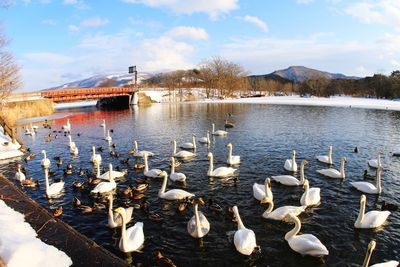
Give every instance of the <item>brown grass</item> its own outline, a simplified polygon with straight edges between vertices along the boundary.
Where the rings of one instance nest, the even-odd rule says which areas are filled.
[[[42,100],[23,101],[7,103],[4,106],[0,111],[0,115],[11,128],[16,125],[17,120],[24,118],[29,118],[41,116],[45,116],[54,113],[54,106],[52,100],[48,99],[40,99]]]

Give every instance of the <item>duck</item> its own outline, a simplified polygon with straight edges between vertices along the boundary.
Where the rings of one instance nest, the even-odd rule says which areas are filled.
[[[163,170],[157,169],[150,169],[149,171],[148,163],[148,159],[147,161],[148,155],[145,153],[143,157],[145,166],[144,169],[144,173],[143,171],[144,176],[152,178],[156,178],[159,177],[162,171]]]
[[[332,146],[329,146],[328,155],[318,156],[316,156],[316,158],[319,162],[326,163],[330,165],[334,164],[333,163],[332,156]]]
[[[320,193],[320,188],[317,187],[309,188],[309,181],[306,179],[304,182],[303,187],[305,190],[301,197],[300,202],[301,206],[315,206],[320,204],[320,198],[321,200]]]
[[[225,136],[229,133],[228,132],[223,130],[219,130],[215,131],[215,125],[216,124],[212,123],[212,130],[211,134],[217,136]]]
[[[382,201],[381,206],[381,210],[396,211],[398,210],[398,206],[395,204],[387,203],[386,201]]]
[[[257,246],[256,241],[256,237],[254,231],[245,227],[241,219],[239,213],[238,208],[239,207],[235,206],[232,209],[236,219],[238,226],[238,228],[234,235],[234,244],[237,251],[244,255],[250,255],[254,250]]]
[[[176,140],[172,141],[173,145],[173,151],[172,156],[176,158],[188,159],[191,158],[196,157],[196,154],[185,150],[182,150],[178,152],[176,150]]]
[[[376,159],[372,159],[368,161],[368,165],[372,168],[379,169],[377,168],[383,167],[382,163],[381,162],[381,156],[382,152],[380,151],[377,152],[377,157]]]
[[[58,207],[54,210],[53,215],[54,217],[58,217],[62,215],[63,211],[63,209],[61,205],[60,207]]]
[[[98,184],[96,186],[92,191],[91,189],[91,193],[107,193],[116,189],[116,184],[114,180],[112,174],[111,176],[112,170],[112,165],[110,162],[109,167],[109,179],[110,180],[101,182]]]
[[[88,214],[93,212],[97,209],[93,206],[81,205],[77,207],[81,212],[83,214]]]
[[[152,212],[148,212],[148,217],[150,220],[159,222],[164,220],[164,218],[158,213]]]
[[[139,251],[139,250],[143,245],[144,241],[143,222],[137,222],[131,227],[127,229],[126,226],[127,221],[126,212],[124,208],[120,207],[115,210],[116,213],[120,215],[122,221],[121,232],[121,237],[119,243],[119,249],[123,252],[127,253],[128,252]]]
[[[149,184],[147,183],[142,183],[137,185],[133,187],[132,188],[132,189],[138,192],[142,192],[146,190],[148,188]]]
[[[28,178],[24,180],[20,181],[21,185],[24,187],[31,187],[29,188],[37,187],[39,186],[39,182],[37,180],[33,180],[33,178],[31,177],[29,178]]]
[[[366,170],[364,170],[363,177],[365,179],[375,179],[375,176],[373,175],[368,174],[368,171]]]
[[[145,168],[145,164],[134,164],[133,167],[135,169],[140,169]]]
[[[177,211],[181,213],[185,211],[188,204],[189,203],[185,200],[180,202],[179,202],[177,207]]]
[[[196,150],[197,146],[196,148],[196,135],[194,134],[192,134],[192,142],[188,142],[184,143],[181,145],[180,144],[180,148],[194,150]]]
[[[175,172],[175,161],[174,157],[171,157],[171,170],[169,178],[173,181],[176,182],[184,182],[186,179],[186,175],[183,173],[179,173]]]
[[[302,255],[307,255],[315,257],[321,257],[329,255],[329,251],[318,238],[311,234],[306,234],[298,235],[301,228],[301,222],[298,217],[293,214],[289,213],[284,217],[283,221],[288,222],[295,222],[295,227],[285,235],[285,239],[288,243],[291,249],[298,253]]]
[[[373,240],[369,243],[368,248],[362,267],[368,267],[372,253],[376,246],[376,241]],[[399,265],[399,261],[392,260],[382,263],[380,263],[372,265],[371,267],[398,267]]]
[[[120,160],[120,163],[125,164],[129,164],[130,160],[130,158],[128,158]]]
[[[172,168],[172,165],[174,165],[175,169],[176,168],[180,167],[182,163],[176,159],[174,157],[174,164],[171,163],[173,162],[171,160],[170,165]]]
[[[76,197],[74,197],[73,200],[73,206],[77,207],[81,206],[81,201]]]
[[[278,208],[274,210],[274,204],[273,200],[268,197],[266,197],[260,201],[262,204],[266,203],[270,204],[267,210],[262,214],[262,217],[266,219],[279,220],[283,220],[283,219],[286,215],[290,213],[296,216],[300,215],[300,214],[306,210],[306,206],[283,206]]]
[[[97,164],[99,165],[101,164],[102,158],[100,154],[96,154],[96,150],[94,146],[92,146],[92,152],[91,161],[93,164]]]
[[[359,148],[356,146],[354,149],[354,153],[359,153]]]
[[[63,162],[63,160],[59,157],[57,157],[56,162],[56,164],[58,167],[62,166]]]
[[[220,212],[222,212],[223,209],[222,208],[219,204],[214,202],[212,198],[210,198],[208,202],[208,208],[213,211]]]
[[[273,199],[273,194],[271,190],[271,185],[270,178],[267,177],[264,182],[264,184],[260,184],[254,183],[253,186],[253,197],[260,201],[266,197]]]
[[[45,150],[41,150],[41,154],[43,154],[43,159],[41,161],[41,166],[45,168],[49,168],[49,167],[51,164],[50,160],[46,157],[46,152]]]
[[[34,153],[29,154],[25,159],[24,158],[25,162],[26,162],[36,157],[36,154]]]
[[[14,179],[21,182],[25,180],[26,178],[25,174],[21,171],[21,164],[17,164],[17,172],[15,174]]]
[[[134,143],[135,149],[134,148],[135,152],[133,155],[135,157],[144,158],[142,157],[146,154],[149,157],[154,156],[154,153],[149,151],[143,150],[139,150],[138,147],[138,143],[135,139]]]
[[[209,160],[209,168],[207,174],[208,176],[213,177],[226,177],[234,175],[237,169],[230,167],[218,167],[218,168],[214,170],[213,163],[213,155],[210,151],[207,156]]]
[[[228,143],[226,146],[228,149],[228,155],[227,164],[230,165],[235,165],[240,164],[240,156],[233,156],[232,153],[233,147],[232,143]]]
[[[380,226],[385,223],[387,219],[391,213],[390,211],[382,211],[376,210],[365,213],[366,200],[366,196],[362,195],[360,199],[360,208],[358,216],[354,224],[354,227],[360,229],[372,229]]]
[[[201,143],[206,144],[210,144],[210,131],[207,131],[206,136],[204,137],[199,138],[198,141]]]
[[[342,157],[341,162],[340,168],[340,172],[337,170],[332,168],[317,170],[316,172],[327,177],[332,178],[341,179],[345,179],[345,169],[346,157]]]
[[[305,179],[304,170],[304,166],[309,163],[308,162],[307,160],[302,160],[300,170],[300,180],[291,175],[283,175],[271,176],[271,179],[277,182],[287,186],[300,186],[304,184]]]
[[[177,267],[177,265],[170,259],[162,255],[160,251],[156,251],[154,254],[156,258],[156,261],[158,266],[167,267]]]
[[[49,182],[48,173],[48,169],[45,169],[45,179],[46,193],[47,197],[51,197],[57,195],[63,190],[65,182],[63,181],[55,182],[50,185]]]
[[[381,194],[382,189],[381,182],[381,173],[383,169],[382,168],[378,168],[377,173],[376,185],[370,184],[372,183],[361,181],[353,182],[349,183],[355,188],[360,191],[364,193],[371,194]]]
[[[145,196],[145,194],[141,193],[131,193],[130,196],[132,199],[137,200],[143,199]]]
[[[163,199],[172,200],[180,200],[186,198],[191,198],[195,196],[195,195],[184,190],[180,189],[172,189],[168,191],[165,191],[166,189],[168,179],[168,175],[167,172],[163,171],[160,174],[161,177],[163,177],[163,181],[162,186],[158,193],[158,197]]]
[[[232,128],[236,125],[234,123],[230,122],[228,122],[227,118],[225,121],[224,127],[227,128]]]
[[[104,138],[105,141],[110,142],[112,141],[112,137],[110,135],[110,130],[107,130],[107,134]]]
[[[194,202],[193,206],[194,214],[188,222],[187,225],[187,230],[190,235],[195,238],[201,238],[208,234],[208,233],[210,229],[210,224],[205,215],[200,211],[198,211],[198,207],[199,203],[204,204],[203,200],[199,200]]]
[[[297,172],[296,154],[296,152],[294,149],[292,152],[292,159],[288,159],[285,161],[284,168],[285,170],[293,172]]]
[[[88,184],[93,186],[96,185],[97,185],[102,182],[102,180],[98,178],[92,177],[89,176],[88,179]]]
[[[109,201],[108,216],[108,222],[107,224],[109,228],[114,228],[122,226],[122,217],[118,215],[119,214],[113,212],[113,194],[110,194],[108,197]],[[126,224],[130,222],[131,221],[133,217],[132,218],[133,211],[133,207],[129,207],[131,208],[124,209],[125,215],[125,222]]]

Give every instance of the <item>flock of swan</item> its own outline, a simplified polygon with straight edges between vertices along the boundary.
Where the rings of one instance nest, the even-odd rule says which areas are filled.
[[[308,164],[308,160],[302,160],[300,166],[300,180],[293,175],[284,174],[269,177],[265,179],[264,184],[253,183],[253,197],[269,206],[261,216],[266,219],[277,220],[294,224],[294,228],[288,232],[284,237],[291,249],[302,255],[322,257],[330,254],[327,248],[314,234],[299,234],[301,227],[301,221],[298,216],[310,207],[321,205],[320,188],[310,187],[310,183],[304,175],[304,168]],[[212,130],[207,132],[206,136],[197,140],[193,133],[191,142],[182,143],[178,146],[182,149],[177,152],[177,142],[172,140],[172,154],[169,158],[171,169],[169,174],[163,170],[149,167],[148,158],[155,155],[151,151],[139,150],[137,141],[134,141],[134,149],[130,150],[129,154],[142,159],[144,164],[143,173],[145,177],[162,179],[162,184],[158,194],[159,198],[169,200],[193,199],[193,217],[187,222],[187,231],[193,238],[203,238],[210,230],[210,223],[204,214],[199,209],[199,205],[205,204],[201,198],[194,198],[195,194],[179,189],[173,189],[167,190],[168,179],[174,182],[184,182],[187,178],[185,174],[175,171],[176,159],[190,159],[196,157],[196,141],[205,144],[210,144],[210,134],[216,136],[225,136],[229,132],[222,130],[214,130],[216,125],[212,124]],[[96,177],[102,180],[89,193],[94,194],[106,194],[109,200],[108,217],[108,226],[112,228],[121,227],[121,237],[119,243],[120,250],[124,252],[139,251],[143,246],[145,239],[142,222],[137,222],[127,229],[127,224],[132,220],[133,208],[127,208],[119,207],[113,210],[113,195],[118,185],[116,179],[125,175],[125,173],[113,170],[113,165],[109,164],[109,171],[100,174],[101,155],[96,153],[96,149],[93,145],[90,161],[97,169]],[[351,182],[352,186],[363,193],[360,198],[360,207],[358,216],[354,224],[355,228],[371,229],[383,225],[390,215],[390,211],[382,211],[376,210],[365,212],[366,194],[378,194],[382,193],[381,176],[383,169],[379,152],[376,159],[368,161],[369,166],[377,169],[376,185],[365,181]],[[237,251],[245,255],[251,255],[258,247],[254,231],[245,227],[237,206],[233,206],[232,210],[237,225],[237,229],[234,234],[234,244]],[[240,155],[233,155],[233,146],[230,142],[226,146],[228,151],[226,162],[227,166],[214,167],[214,157],[212,152],[208,152],[207,157],[209,162],[207,177],[224,178],[234,176],[241,163]],[[271,187],[271,181],[286,186],[304,187],[304,192],[299,200],[299,206],[285,206],[274,208],[273,193]],[[316,172],[331,179],[345,179],[345,171],[346,157],[341,158],[339,170],[332,168],[332,146],[329,146],[328,155],[316,156],[317,161],[328,164],[330,168],[318,170]],[[40,163],[44,169],[45,183],[45,193],[49,198],[59,196],[66,184],[62,181],[50,183],[48,174],[51,163],[44,150],[41,150],[43,157]],[[295,174],[299,170],[296,161],[296,151],[293,149],[291,157],[284,162],[283,167],[286,171]],[[79,150],[71,135],[68,135],[69,141],[68,146],[72,155],[77,155]],[[370,242],[363,266],[368,266],[372,251],[376,245],[375,241]],[[105,131],[106,124],[104,120],[100,126],[104,128],[104,138],[107,142],[111,142],[110,130]],[[20,164],[14,178],[20,181],[25,180],[25,175],[21,172]],[[381,264],[372,266],[398,266],[398,261],[391,261]],[[71,125],[69,121],[62,128],[67,134],[71,132]]]

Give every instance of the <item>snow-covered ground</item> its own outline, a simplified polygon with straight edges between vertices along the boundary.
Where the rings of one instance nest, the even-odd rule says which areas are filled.
[[[24,219],[24,215],[7,206],[4,201],[0,200],[0,256],[8,267],[21,267],[30,266],[45,267],[56,266],[60,267],[73,265],[70,257],[63,252],[54,247],[43,242],[37,237],[37,233],[35,231]]]
[[[9,136],[4,134],[4,130],[0,125],[0,160],[12,158],[21,156],[24,154],[18,149],[21,147],[20,144],[13,144],[10,137]]]

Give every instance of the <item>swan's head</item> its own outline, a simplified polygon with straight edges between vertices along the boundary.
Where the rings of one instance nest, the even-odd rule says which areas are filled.
[[[309,182],[306,178],[303,185],[304,190],[305,188],[309,188]]]
[[[295,156],[296,155],[296,151],[294,149],[292,152],[292,156]]]
[[[125,214],[125,209],[123,207],[119,207],[115,209],[114,212],[120,214],[118,215],[124,216]]]
[[[268,176],[265,180],[264,184],[266,185],[264,186],[268,186],[266,187],[271,188],[271,182],[269,177]]]
[[[366,202],[366,196],[364,195],[362,195],[360,199],[360,203]]]
[[[375,249],[376,245],[376,241],[373,240],[369,243],[368,247],[368,251],[371,252]]]
[[[234,220],[237,221],[238,220],[237,215],[239,214],[238,209],[238,207],[237,206],[233,206],[232,209],[232,210],[234,214]]]
[[[166,171],[162,171],[158,176],[163,177],[167,176],[168,175]]]
[[[282,221],[287,222],[292,222],[294,221],[296,216],[294,214],[290,213],[289,213],[283,217]]]
[[[345,163],[347,162],[347,158],[345,157],[344,157],[340,160]]]
[[[260,204],[271,203],[272,203],[272,200],[268,197],[264,197],[264,198],[260,200]]]
[[[173,164],[175,161],[174,157],[171,157],[170,159]]]
[[[44,154],[46,153],[45,150],[40,150],[42,151],[39,153]]]
[[[308,164],[309,162],[306,160],[302,160],[301,164],[304,165]]]
[[[332,151],[333,148],[331,144],[329,147],[329,151]]]
[[[192,134],[192,137],[196,137],[196,134]]]
[[[232,147],[232,145],[233,144],[229,143],[225,146],[228,147]]]
[[[198,200],[193,202],[200,204],[201,205],[205,205],[205,200],[204,202],[203,198],[199,197],[201,198],[196,199]]]
[[[210,151],[207,155],[208,160],[209,159],[213,157],[213,155]]]

